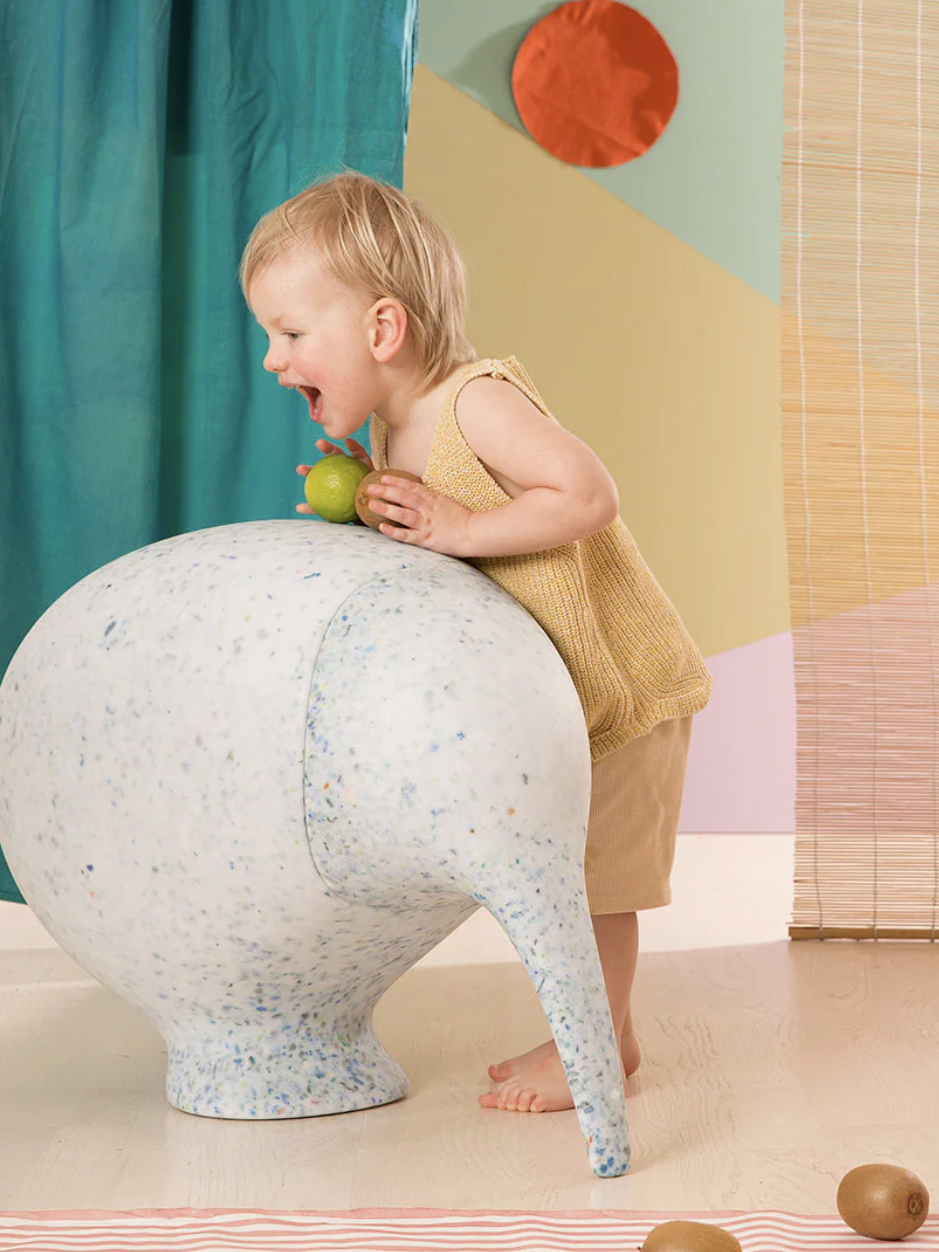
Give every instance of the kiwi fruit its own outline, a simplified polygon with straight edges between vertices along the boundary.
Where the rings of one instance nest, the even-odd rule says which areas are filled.
[[[841,1180],[837,1194],[837,1209],[847,1225],[862,1236],[884,1240],[902,1240],[920,1227],[928,1216],[929,1200],[927,1189],[917,1176],[903,1167],[879,1163],[871,1163],[851,1169]]]
[[[355,496],[355,506],[358,517],[366,525],[376,530],[384,523],[392,525],[401,525],[391,519],[374,512],[370,506],[370,498],[367,491],[369,485],[380,483],[382,475],[392,475],[418,483],[422,481],[420,477],[406,470],[389,468],[382,470],[376,470],[364,476],[358,485]]]
[[[680,1220],[672,1220],[659,1225],[651,1230],[639,1252],[742,1252],[741,1244],[732,1234],[720,1227],[708,1223]]]

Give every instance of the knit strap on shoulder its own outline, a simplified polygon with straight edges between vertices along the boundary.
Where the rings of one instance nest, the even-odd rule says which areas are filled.
[[[485,359],[463,366],[454,377],[442,408],[428,456],[423,481],[427,487],[475,511],[494,509],[508,502],[510,497],[465,439],[457,415],[457,402],[464,387],[477,378],[487,376],[510,382],[552,422],[556,422],[523,369],[513,356],[505,359]]]
[[[551,413],[527,372],[515,356],[510,356],[503,359],[491,358],[479,360],[464,367],[454,379],[447,407],[452,406],[454,411],[459,394],[468,383],[479,377],[489,376],[496,379],[510,381],[545,415],[551,417]]]
[[[521,363],[515,356],[509,356],[503,360],[502,364],[508,367],[512,379],[527,396],[533,403],[547,415],[550,415],[548,408],[531,378]]]
[[[476,378],[487,376],[510,382],[520,391],[550,420],[556,421],[528,374],[516,357],[510,356],[503,359],[487,358],[468,363],[460,368],[453,377],[442,407],[428,461],[429,470],[434,477],[446,478],[439,460],[442,445],[446,446],[448,456],[456,451],[472,456],[471,451],[465,443],[456,418],[456,403],[463,388]],[[385,425],[373,413],[370,424],[370,438],[373,462],[378,470],[387,468],[387,431]],[[492,481],[492,488],[504,497],[501,489]]]

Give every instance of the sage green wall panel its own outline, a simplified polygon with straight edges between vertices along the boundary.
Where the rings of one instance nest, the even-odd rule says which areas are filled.
[[[640,159],[610,169],[581,171],[588,177],[762,294],[779,302],[780,182],[782,144],[782,90],[784,55],[783,0],[643,0],[632,5],[660,30],[678,62],[680,78],[679,104],[667,129],[653,148]],[[419,61],[512,125],[523,130],[511,93],[511,67],[518,47],[532,24],[559,5],[527,0],[419,0]]]

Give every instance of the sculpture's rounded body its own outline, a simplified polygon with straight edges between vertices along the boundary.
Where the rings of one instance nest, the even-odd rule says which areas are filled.
[[[577,693],[555,650],[533,619],[491,581],[457,560],[398,544],[368,529],[288,521],[241,524],[179,536],[129,554],[78,583],[47,611],[18,650],[0,689],[0,830],[10,867],[30,904],[52,935],[93,974],[144,1011],[167,1040],[167,1098],[189,1112],[234,1118],[306,1116],[361,1108],[400,1098],[408,1081],[371,1031],[373,1005],[388,986],[483,902],[505,926],[535,979],[564,1057],[592,1044],[596,1072],[572,1083],[596,1172],[619,1174],[629,1165],[619,1070],[583,889],[582,855],[589,796],[589,752]]]

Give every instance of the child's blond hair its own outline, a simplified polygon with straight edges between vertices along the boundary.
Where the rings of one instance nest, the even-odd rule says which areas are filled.
[[[345,172],[315,183],[268,213],[255,226],[242,257],[239,280],[246,297],[253,278],[280,257],[311,245],[332,275],[346,287],[362,291],[374,300],[388,296],[400,302],[407,311],[409,330],[422,373],[424,388],[429,390],[460,365],[476,359],[466,332],[466,272],[461,258],[451,238],[418,202],[390,185],[354,172]]]

